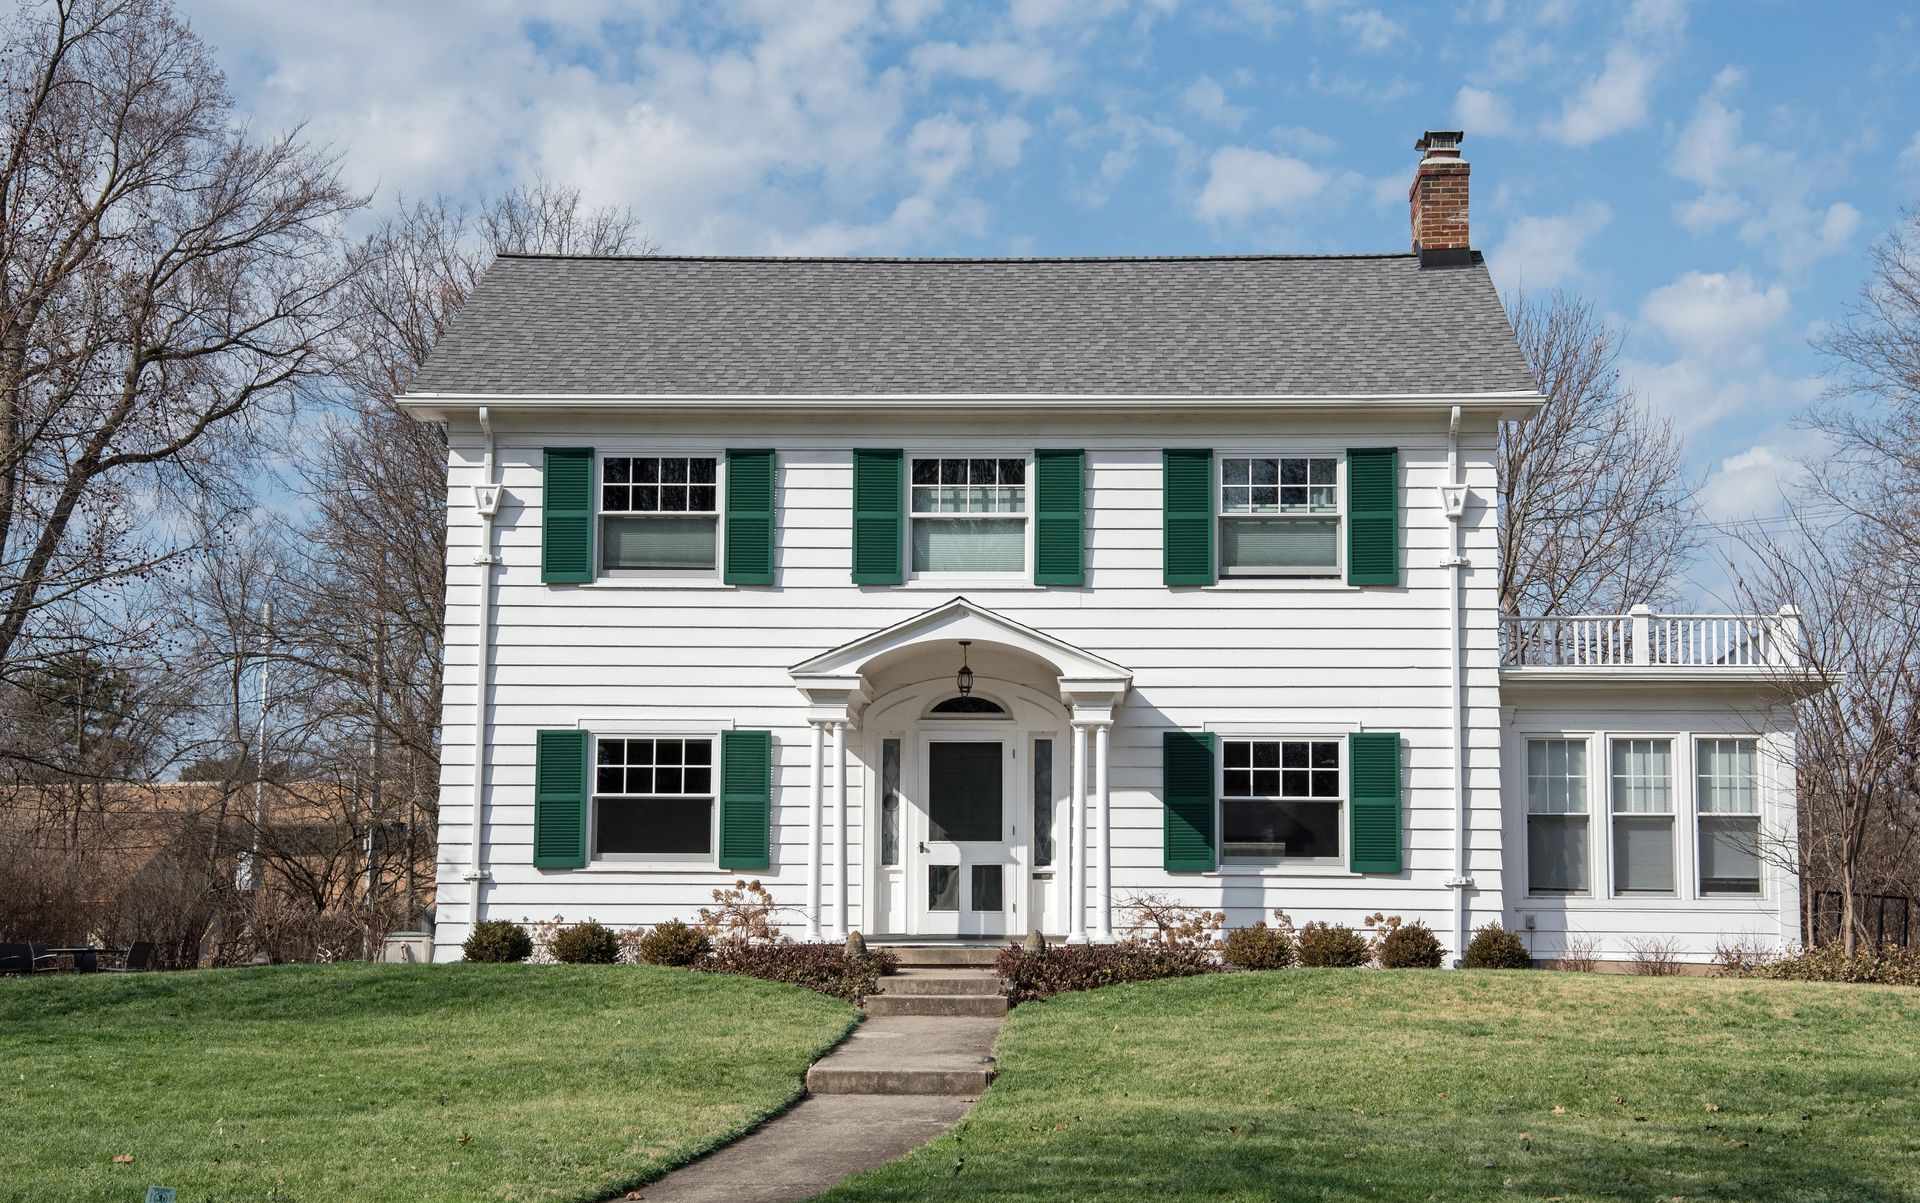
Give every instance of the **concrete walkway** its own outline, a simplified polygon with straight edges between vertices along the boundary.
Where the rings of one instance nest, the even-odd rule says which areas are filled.
[[[994,949],[900,948],[902,972],[882,980],[882,992],[868,999],[867,1016],[851,1038],[808,1070],[808,1095],[794,1108],[741,1139],[639,1190],[636,1197],[655,1203],[781,1203],[807,1199],[846,1178],[898,1158],[955,1124],[995,1076],[991,1049],[1006,1012],[1006,1001],[990,968]]]

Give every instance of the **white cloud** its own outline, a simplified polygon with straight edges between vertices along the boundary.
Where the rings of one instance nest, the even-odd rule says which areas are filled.
[[[1484,136],[1504,136],[1515,132],[1517,126],[1503,99],[1494,92],[1471,86],[1462,86],[1457,93],[1453,108],[1453,119],[1459,128],[1469,133]]]
[[[943,191],[954,177],[970,163],[973,155],[973,128],[949,113],[921,120],[914,126],[907,140],[908,164],[918,178],[922,195]]]
[[[1583,273],[1579,258],[1583,249],[1612,219],[1610,207],[1598,201],[1588,201],[1561,215],[1524,216],[1509,223],[1500,242],[1489,253],[1490,267],[1505,289],[1554,288],[1579,278]]]
[[[983,157],[991,165],[1001,168],[1009,168],[1019,164],[1025,142],[1032,132],[1032,127],[1019,116],[1008,116],[988,123],[981,131]]]
[[[1642,302],[1640,316],[1684,352],[1703,357],[1720,356],[1752,346],[1789,315],[1789,293],[1783,284],[1760,287],[1745,269],[1727,273],[1688,272],[1672,283],[1651,291]]]
[[[1274,144],[1284,149],[1295,150],[1305,154],[1326,155],[1337,149],[1338,143],[1334,138],[1304,126],[1277,125],[1268,132]]]
[[[1787,417],[1819,398],[1825,385],[1818,377],[1787,377],[1764,367],[1764,347],[1756,340],[1744,355],[1715,357],[1683,356],[1663,363],[1628,357],[1620,362],[1621,379],[1656,412],[1670,419],[1682,434],[1694,434],[1736,415],[1747,430]]]
[[[1036,94],[1050,91],[1057,87],[1064,69],[1051,48],[1001,40],[963,44],[951,42],[927,43],[914,48],[909,59],[916,69],[929,76],[946,74],[992,83],[1006,90],[1022,94]]]
[[[1920,131],[1916,131],[1912,138],[1898,156],[1896,162],[1902,169],[1910,171],[1920,170]]]
[[[1208,75],[1203,74],[1194,80],[1180,95],[1181,104],[1187,111],[1204,120],[1232,128],[1238,128],[1250,113],[1248,108],[1231,104],[1223,87]]]
[[[1724,523],[1737,523],[1755,518],[1772,517],[1782,512],[1784,495],[1805,475],[1804,464],[1784,447],[1776,444],[1757,444],[1723,459],[1709,473],[1701,494],[1702,507],[1709,518]]]
[[[1226,146],[1215,151],[1209,160],[1207,181],[1193,204],[1195,214],[1208,222],[1239,221],[1266,210],[1288,210],[1319,194],[1329,184],[1328,174],[1299,159],[1239,146]]]
[[[1604,68],[1584,86],[1578,94],[1567,101],[1559,119],[1550,126],[1550,132],[1571,146],[1585,146],[1643,124],[1647,119],[1649,91],[1655,74],[1652,57],[1632,47],[1616,46],[1607,51]]]

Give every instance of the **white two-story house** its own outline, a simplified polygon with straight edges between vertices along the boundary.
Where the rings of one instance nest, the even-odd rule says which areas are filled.
[[[739,877],[767,884],[795,937],[1116,939],[1130,895],[1154,892],[1252,923],[1275,909],[1357,925],[1376,910],[1424,920],[1457,953],[1474,927],[1499,919],[1551,960],[1579,935],[1615,959],[1653,938],[1701,960],[1720,939],[1797,940],[1792,729],[1786,690],[1793,616],[1706,618],[1636,614],[1531,622],[1496,612],[1496,450],[1500,423],[1524,420],[1541,401],[1467,226],[1468,171],[1454,135],[1430,134],[1411,189],[1411,253],[989,260],[501,256],[402,402],[450,431],[448,619],[437,957],[450,960],[478,918],[592,918],[620,927],[686,918]]]

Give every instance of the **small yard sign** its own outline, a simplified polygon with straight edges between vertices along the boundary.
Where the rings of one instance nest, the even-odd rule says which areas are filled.
[[[175,1203],[175,1188],[156,1186],[149,1186],[146,1196],[145,1203]]]

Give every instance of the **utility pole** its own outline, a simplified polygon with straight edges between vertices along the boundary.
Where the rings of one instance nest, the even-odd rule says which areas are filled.
[[[252,894],[249,934],[257,937],[264,883],[261,868],[261,839],[265,816],[264,785],[270,703],[270,666],[272,641],[272,600],[270,592],[263,602],[260,642],[260,692],[250,851],[245,862],[245,886]],[[264,950],[257,950],[252,959],[256,964],[268,960]],[[270,586],[273,574],[269,569],[267,576]]]

